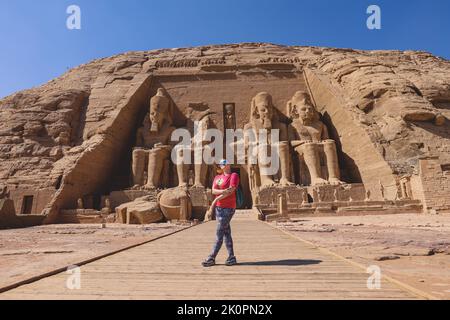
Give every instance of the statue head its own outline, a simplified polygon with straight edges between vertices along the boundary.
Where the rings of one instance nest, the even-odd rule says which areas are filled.
[[[149,117],[151,123],[151,127],[150,131],[155,132],[159,131],[164,124],[166,123],[171,126],[172,122],[172,112],[171,103],[164,90],[160,88],[155,96],[151,98],[150,103]]]
[[[287,110],[289,118],[293,120],[298,119],[304,122],[312,122],[318,120],[318,114],[316,110],[312,104],[309,95],[305,92],[301,91],[297,91],[287,105]]]
[[[251,107],[251,121],[254,123],[259,123],[262,128],[267,129],[272,129],[272,119],[274,114],[272,98],[271,95],[266,92],[261,92],[256,95],[252,100]]]
[[[232,104],[226,104],[224,108],[227,115],[228,115],[232,116],[234,111],[234,105]]]

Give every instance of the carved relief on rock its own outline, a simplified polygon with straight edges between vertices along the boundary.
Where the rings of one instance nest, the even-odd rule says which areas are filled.
[[[224,104],[224,112],[223,110],[224,116],[224,128],[225,130],[230,129],[235,130],[236,128],[236,123],[235,108],[235,104],[231,103],[228,103]]]

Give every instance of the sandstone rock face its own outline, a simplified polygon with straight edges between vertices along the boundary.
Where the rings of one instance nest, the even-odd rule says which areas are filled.
[[[181,128],[186,122],[186,111],[190,105],[206,103],[214,116],[214,123],[220,129],[231,126],[242,129],[250,120],[250,100],[260,91],[270,92],[280,121],[289,123],[285,105],[299,89],[309,93],[313,103],[322,116],[337,147],[342,181],[364,184],[374,199],[382,197],[378,186],[380,182],[384,185],[387,198],[394,199],[402,187],[403,179],[407,179],[408,186],[404,188],[409,197],[423,200],[427,209],[436,208],[436,200],[427,202],[427,195],[433,193],[431,181],[439,179],[438,189],[444,194],[448,184],[446,180],[450,159],[450,62],[424,52],[402,51],[367,51],[311,47],[292,47],[261,43],[238,44],[133,52],[94,61],[76,68],[40,87],[20,92],[0,100],[0,184],[7,185],[18,214],[44,214],[47,222],[54,222],[60,209],[76,209],[78,199],[90,196],[95,198],[127,187],[132,146],[150,99],[160,87],[164,88],[175,104],[174,125]],[[438,161],[437,176],[422,178],[420,161],[428,161],[429,156]],[[226,105],[234,105],[234,117],[222,116]],[[450,200],[442,200],[437,207],[450,210]],[[176,176],[176,170],[170,167],[168,180]],[[426,180],[426,190],[421,184]]]

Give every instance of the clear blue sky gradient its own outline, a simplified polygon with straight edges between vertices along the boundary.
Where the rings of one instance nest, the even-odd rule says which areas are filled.
[[[242,42],[267,42],[289,45],[306,45],[366,49],[422,50],[450,59],[450,0],[442,0],[269,0],[90,0],[0,0],[0,98],[16,91],[39,85],[62,74],[68,69],[95,59],[132,50],[140,50]],[[66,8],[72,4],[80,5],[82,12],[82,29],[78,31],[66,29]],[[366,9],[371,4],[380,5],[382,12],[382,29],[371,31],[366,28]]]

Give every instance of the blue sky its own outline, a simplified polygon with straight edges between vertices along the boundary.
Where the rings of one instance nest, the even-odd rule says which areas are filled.
[[[16,91],[39,85],[62,74],[68,69],[94,59],[132,50],[144,50],[212,44],[247,42],[268,42],[290,45],[306,45],[368,49],[378,49],[423,50],[450,59],[450,0],[307,0],[159,0],[12,0],[0,0],[0,98]],[[366,8],[372,4],[380,5],[382,15],[382,30],[371,30],[366,27]],[[82,30],[70,30],[66,29],[67,7],[74,4],[81,8]]]

